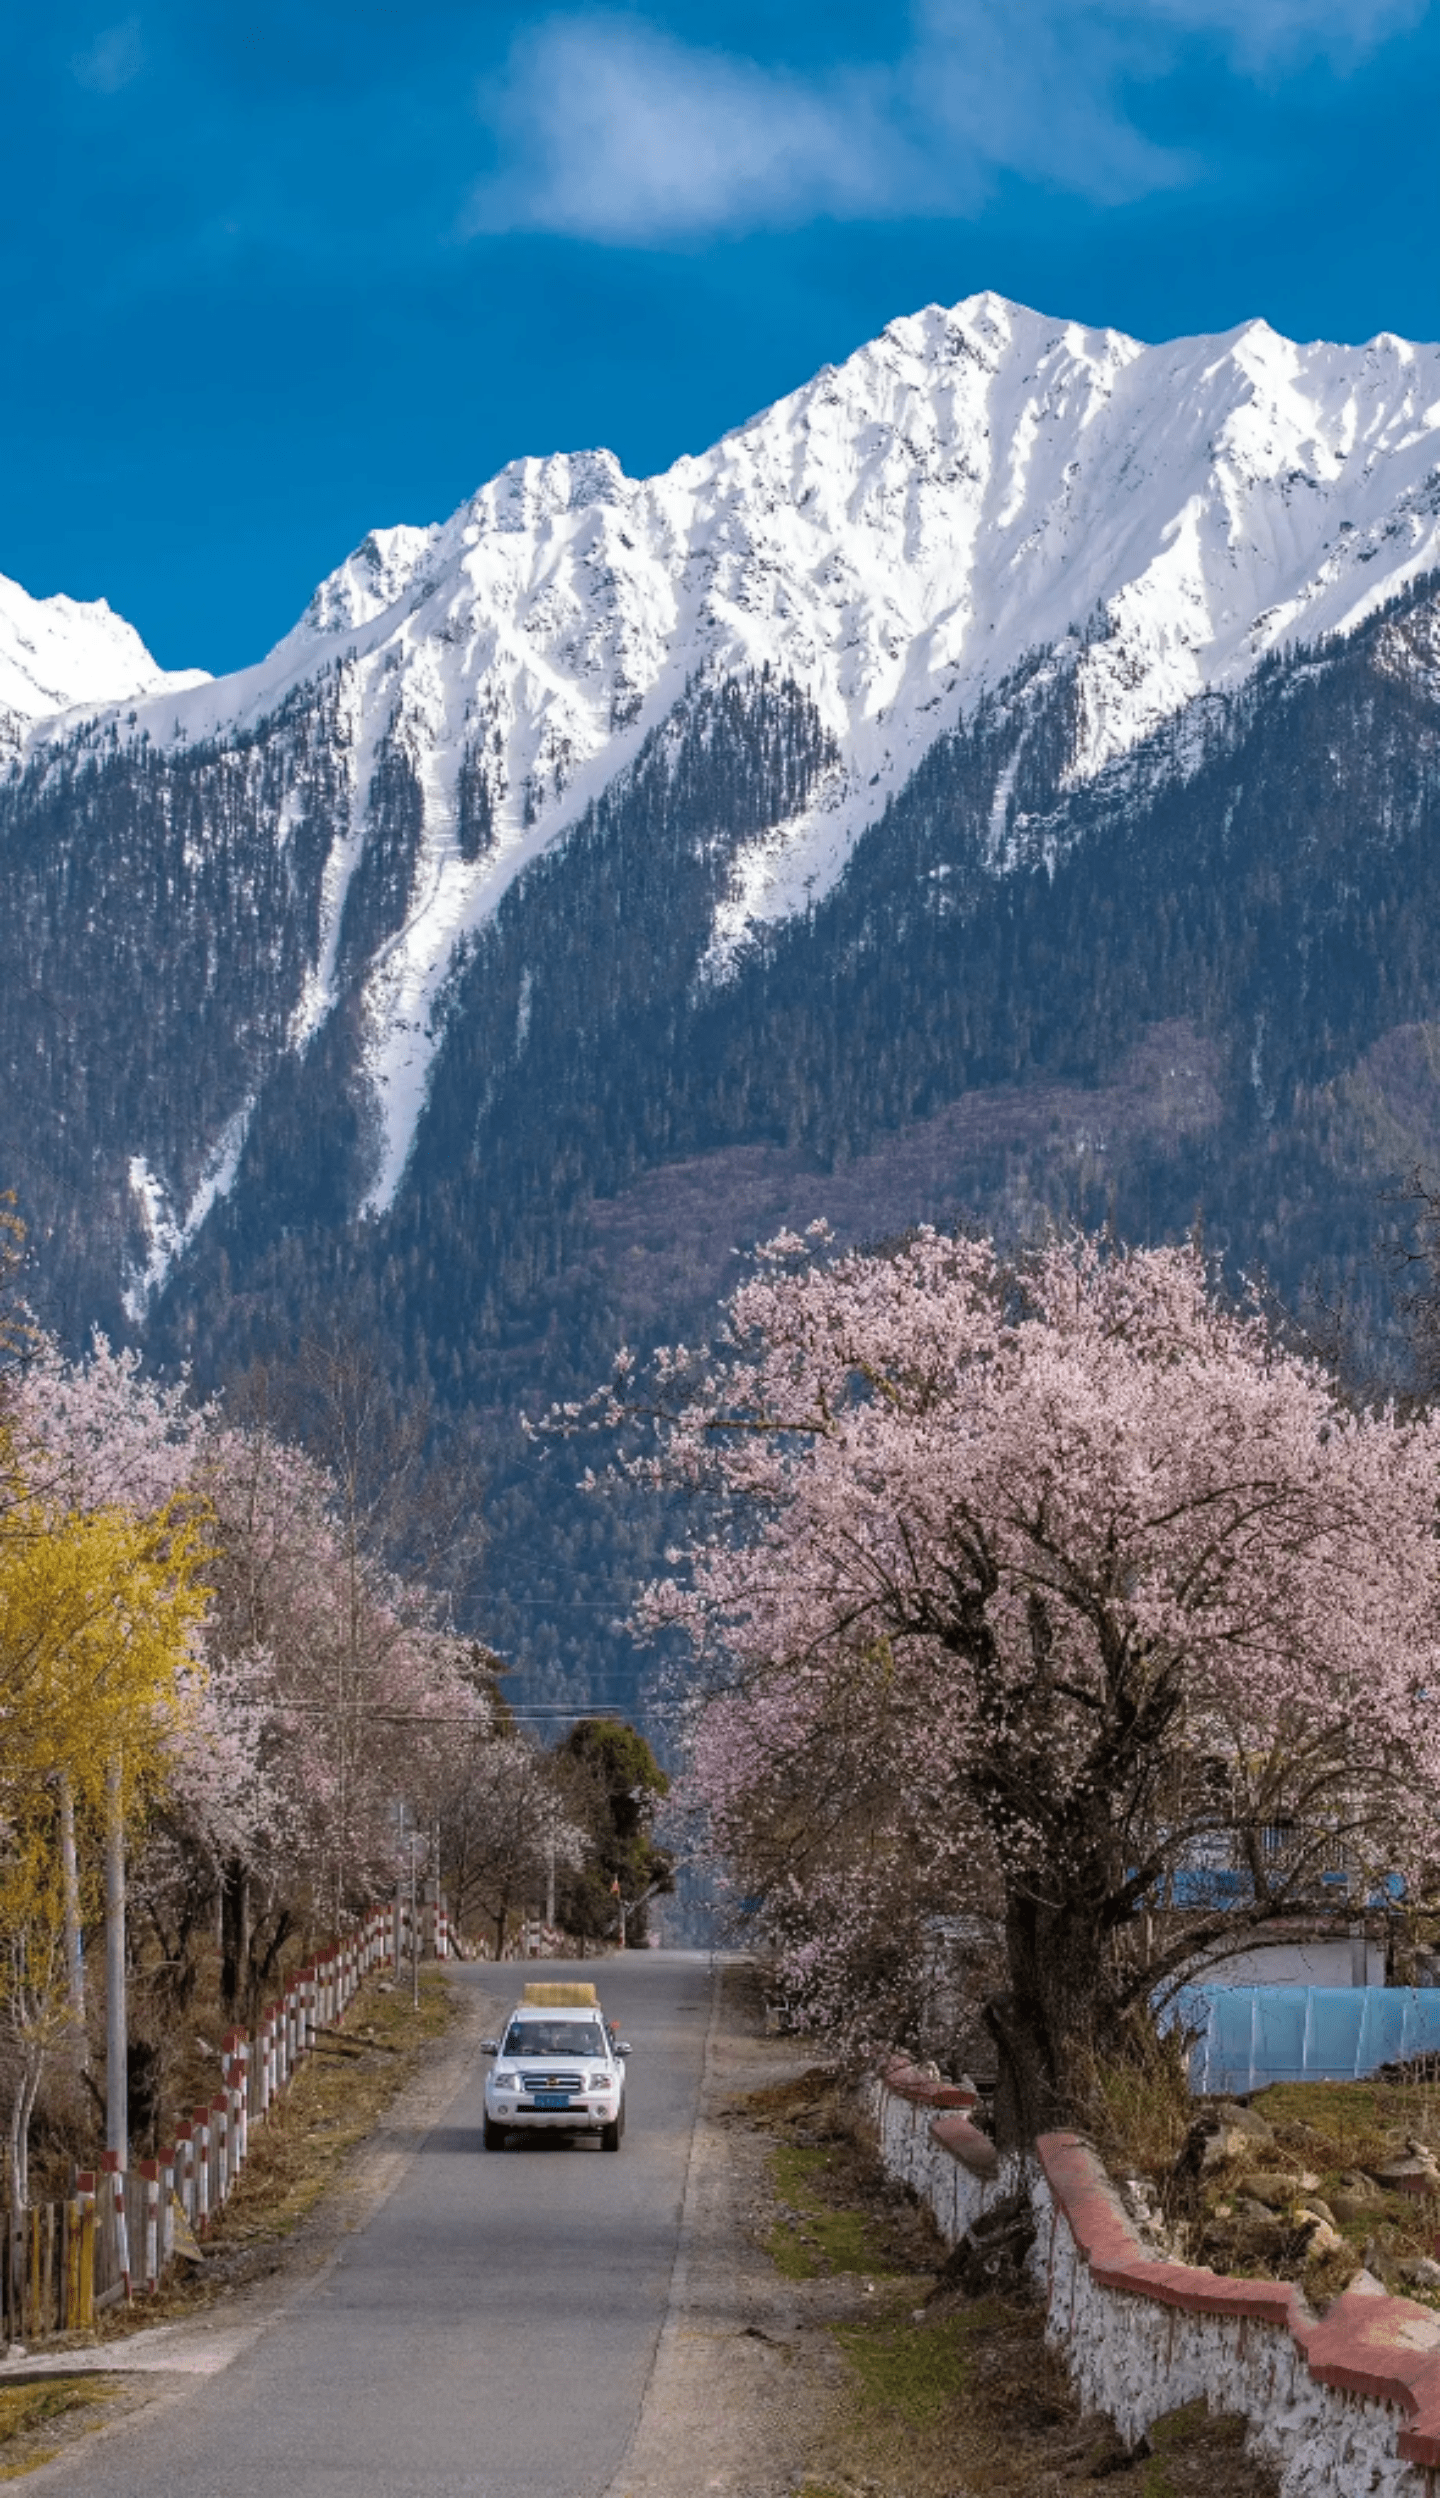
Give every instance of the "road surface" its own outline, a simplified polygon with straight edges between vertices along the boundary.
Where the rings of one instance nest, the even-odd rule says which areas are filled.
[[[626,2138],[617,2157],[589,2143],[532,2142],[497,2155],[481,2153],[483,2061],[477,2056],[451,2106],[417,2152],[394,2191],[315,2285],[306,2285],[228,2369],[57,2464],[68,2498],[603,2498],[626,2454],[666,2310],[712,1993],[705,1956],[645,1951],[578,1970],[547,1964],[542,1974],[597,1978],[607,2014],[631,2043]],[[512,1975],[483,1965],[454,1973],[492,1993]]]

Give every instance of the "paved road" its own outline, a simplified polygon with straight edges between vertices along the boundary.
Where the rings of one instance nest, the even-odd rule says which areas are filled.
[[[66,2460],[66,2498],[475,2498],[600,2498],[626,2453],[665,2312],[711,1998],[704,1956],[648,1952],[569,1974],[600,1976],[606,2010],[631,2043],[626,2140],[617,2158],[587,2144],[534,2143],[493,2156],[480,2153],[484,2064],[479,2060],[391,2196],[326,2275],[227,2369],[175,2403]],[[456,1972],[493,1991],[498,1973],[484,1967]]]

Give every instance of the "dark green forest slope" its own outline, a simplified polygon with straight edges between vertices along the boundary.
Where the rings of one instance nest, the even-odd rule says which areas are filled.
[[[403,750],[379,759],[337,966],[342,1001],[302,1058],[287,1050],[341,774],[343,670],[321,706],[265,724],[240,750],[176,755],[78,748],[0,794],[0,866],[19,903],[0,935],[8,1088],[0,1148],[35,1224],[54,1315],[120,1324],[116,1275],[138,1253],[119,1150],[198,1170],[199,1103],[255,1099],[238,1170],[145,1321],[154,1357],[214,1381],[307,1332],[360,1334],[483,1452],[490,1537],[485,1624],[540,1690],[625,1697],[637,1665],[617,1621],[656,1544],[657,1519],[574,1494],[572,1457],[536,1454],[515,1419],[603,1375],[615,1345],[704,1328],[739,1249],[779,1224],[826,1215],[843,1238],[881,1238],[916,1220],[981,1219],[1020,1235],[1048,1216],[1111,1219],[1134,1240],[1177,1236],[1196,1218],[1235,1269],[1263,1266],[1286,1294],[1344,1292],[1376,1344],[1384,1337],[1383,1190],[1440,1155],[1440,710],[1434,582],[1343,643],[1272,660],[1234,697],[1206,699],[1097,781],[1066,790],[1074,677],[1053,664],[1022,672],[930,753],[820,905],[756,942],[722,981],[705,964],[737,844],[796,813],[833,758],[807,698],[777,678],[699,683],[565,841],[530,867],[453,970],[429,1098],[401,1191],[383,1219],[358,1217],[374,1153],[357,998],[364,966],[404,912],[420,817]]]

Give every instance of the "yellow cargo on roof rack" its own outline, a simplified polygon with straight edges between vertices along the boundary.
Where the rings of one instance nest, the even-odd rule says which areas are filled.
[[[530,1982],[525,1985],[522,2000],[526,2006],[559,2008],[564,2007],[585,2007],[598,2009],[598,1998],[595,1985],[585,1982]]]

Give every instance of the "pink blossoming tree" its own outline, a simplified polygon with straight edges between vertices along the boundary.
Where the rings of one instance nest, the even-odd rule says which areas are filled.
[[[913,2000],[937,1921],[991,1923],[1005,1973],[985,2005],[1000,2064],[999,2126],[1013,2142],[1078,2113],[1087,2076],[1165,1984],[1197,1957],[1322,1897],[1327,1875],[1363,1893],[1389,1873],[1423,1886],[1435,1855],[1440,1716],[1435,1424],[1346,1410],[1321,1367],[1282,1344],[1257,1315],[1223,1306],[1194,1250],[1123,1251],[1075,1237],[1008,1264],[989,1242],[921,1234],[895,1254],[815,1257],[816,1244],[780,1238],[732,1300],[719,1352],[661,1356],[650,1474],[706,1498],[708,1526],[647,1601],[651,1619],[683,1624],[702,1663],[696,1770],[740,1889],[757,1895],[793,2000],[813,2016],[881,2038]],[[608,1414],[636,1419],[633,1371],[623,1359]]]

